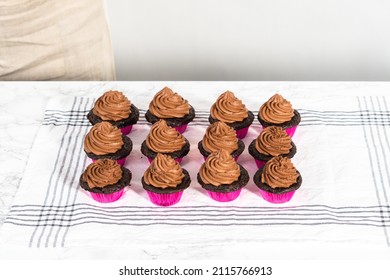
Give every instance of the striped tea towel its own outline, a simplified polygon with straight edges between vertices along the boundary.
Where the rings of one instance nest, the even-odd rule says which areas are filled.
[[[246,148],[239,161],[248,171],[251,179],[236,201],[221,203],[211,200],[197,182],[196,175],[204,160],[197,148],[197,144],[202,138],[208,123],[208,111],[217,96],[195,96],[191,99],[187,97],[196,110],[196,117],[183,135],[191,142],[191,150],[181,165],[190,172],[192,182],[179,203],[171,207],[157,207],[150,202],[141,184],[141,177],[149,164],[139,149],[150,128],[144,117],[145,110],[154,94],[150,94],[135,103],[141,110],[140,120],[129,135],[135,146],[125,165],[133,174],[131,185],[119,201],[109,204],[98,204],[78,184],[79,177],[90,161],[83,151],[83,138],[91,127],[86,117],[95,100],[91,98],[53,98],[47,106],[43,124],[35,141],[23,179],[9,214],[1,231],[2,242],[28,247],[111,246],[130,246],[134,244],[184,244],[189,245],[226,244],[245,242],[301,242],[312,241],[337,243],[366,244],[389,247],[390,240],[390,98],[377,96],[349,96],[329,97],[318,95],[305,96],[294,94],[286,96],[301,114],[302,120],[293,139],[297,147],[297,153],[292,161],[303,176],[303,184],[289,203],[279,205],[271,204],[262,199],[252,179],[257,168],[254,161],[247,151],[248,144],[260,133],[260,126],[256,118],[244,141]],[[243,92],[239,96],[254,113],[271,96],[257,95],[247,95]]]

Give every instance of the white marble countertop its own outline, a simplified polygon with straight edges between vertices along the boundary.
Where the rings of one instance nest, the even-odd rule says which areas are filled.
[[[270,94],[276,91],[305,92],[308,96],[316,94],[316,92],[329,93],[329,95],[365,93],[372,95],[387,95],[390,91],[390,83],[343,82],[188,82],[0,82],[0,229],[11,205],[24,171],[34,139],[43,120],[44,109],[50,97],[67,96],[92,96],[96,97],[106,90],[111,89],[122,90],[126,92],[139,88],[155,91],[165,85],[176,88],[181,87],[190,87],[195,84],[199,89],[212,87],[218,92],[228,89],[238,92],[242,89],[256,91],[261,90]],[[87,258],[115,258],[160,259],[173,259],[188,258],[192,259],[211,258],[245,258],[250,255],[251,248],[250,243],[244,251],[241,244],[233,245],[229,248],[221,248],[210,246],[206,248],[189,248],[185,251],[181,249],[171,247],[147,248],[135,248],[131,254],[126,250],[118,249],[114,251],[101,248],[88,248],[82,253],[74,251],[70,248],[64,248],[43,251],[3,247],[0,251],[0,258]],[[366,250],[370,253],[370,248],[365,248],[363,243],[361,248],[340,248],[340,254],[332,254],[333,247],[317,244],[318,246],[304,249],[291,245],[284,251],[282,259],[296,258],[298,249],[300,258],[320,258],[324,255],[318,252],[327,252],[335,258],[343,258],[342,250]],[[273,249],[271,244],[262,248],[267,255],[262,255],[258,258],[281,258]],[[364,258],[389,257],[389,250],[376,250],[373,255],[365,255]],[[363,254],[356,254],[357,258],[361,258]],[[254,110],[259,108],[253,108],[248,104],[249,109]],[[239,255],[232,253],[240,251]]]

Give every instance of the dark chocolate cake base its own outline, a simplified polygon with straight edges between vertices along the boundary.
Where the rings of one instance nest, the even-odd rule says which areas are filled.
[[[268,161],[275,156],[270,155],[266,155],[261,153],[257,150],[255,146],[256,142],[256,139],[252,141],[248,148],[248,150],[249,154],[253,157],[258,160],[264,161]],[[296,145],[293,143],[295,142],[291,142],[292,147],[291,148],[288,154],[281,154],[281,156],[289,158],[292,158],[296,153]]]
[[[189,113],[181,118],[163,118],[167,123],[168,125],[172,127],[176,127],[187,124],[193,120],[195,116],[195,111],[193,107],[191,105],[190,108]],[[153,124],[161,119],[161,118],[158,117],[154,115],[148,110],[146,111],[145,117],[147,121]]]
[[[146,183],[144,180],[144,177],[142,177],[142,184],[144,189],[151,192],[162,194],[168,194],[177,192],[182,191],[187,188],[188,188],[191,182],[190,176],[187,170],[183,169],[182,169],[184,176],[185,176],[182,181],[178,186],[174,187],[161,188],[155,187]]]
[[[136,124],[139,118],[139,112],[138,108],[131,104],[131,113],[128,118],[121,120],[117,121],[109,120],[103,120],[98,116],[93,113],[93,109],[91,109],[87,115],[87,117],[91,124],[94,125],[103,121],[105,121],[109,122],[114,126],[115,126],[119,128],[127,127],[125,126]]]
[[[261,119],[259,115],[258,114],[258,119],[260,123],[263,127],[274,126],[281,127],[284,129],[291,127],[296,126],[300,123],[301,119],[301,117],[298,111],[296,110],[294,110],[294,114],[293,118],[289,121],[283,123],[277,124],[270,123],[265,121]]]
[[[114,153],[111,153],[103,155],[97,155],[93,153],[86,153],[88,157],[95,160],[100,159],[108,159],[117,160],[125,157],[129,155],[132,150],[133,145],[131,140],[129,137],[122,135],[122,139],[124,143],[124,144],[121,149]]]
[[[95,193],[106,194],[110,194],[118,191],[129,185],[132,177],[131,171],[124,167],[121,167],[122,173],[122,177],[117,183],[100,188],[99,187],[91,188],[88,186],[87,182],[83,180],[83,173],[80,177],[79,181],[80,185],[84,190]]]
[[[209,191],[222,193],[226,193],[236,191],[242,188],[248,183],[249,179],[249,175],[247,171],[240,165],[240,175],[237,181],[234,182],[230,184],[223,184],[219,186],[215,186],[211,184],[207,184],[203,182],[199,174],[199,172],[197,176],[197,179],[202,188],[203,188]]]
[[[245,145],[243,141],[239,139],[238,140],[238,146],[237,150],[233,151],[231,154],[231,155],[233,158],[239,156],[244,150],[245,149]],[[208,157],[211,153],[205,150],[203,146],[202,142],[201,140],[198,144],[198,148],[200,152],[204,157]]]
[[[281,187],[273,188],[266,184],[261,182],[261,176],[263,172],[265,166],[263,166],[256,172],[253,178],[254,182],[258,188],[267,192],[273,193],[276,194],[280,194],[285,193],[299,189],[302,183],[302,179],[301,174],[297,171],[299,175],[298,179],[297,177],[297,182],[290,186],[291,187],[285,188]]]
[[[248,111],[248,117],[241,121],[237,121],[232,123],[225,123],[234,129],[237,130],[247,127],[251,125],[254,119],[254,114],[250,111]],[[214,119],[210,114],[209,119],[210,124],[211,124],[220,120],[216,119]]]
[[[182,148],[181,150],[176,151],[169,153],[161,153],[167,155],[168,155],[175,159],[178,158],[185,157],[183,156],[187,155],[190,150],[190,144],[188,140],[186,138],[185,140],[185,144]],[[157,156],[158,152],[156,152],[147,147],[146,143],[146,139],[141,145],[141,150],[142,154],[148,157],[153,159]]]

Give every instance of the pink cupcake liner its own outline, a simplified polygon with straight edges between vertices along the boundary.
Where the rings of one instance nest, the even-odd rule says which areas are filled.
[[[286,133],[292,138],[295,133],[295,132],[297,128],[297,126],[295,126],[285,129]]]
[[[266,163],[266,161],[259,160],[255,159],[256,164],[259,169],[265,165]]]
[[[294,127],[290,127],[285,129],[286,133],[290,136],[291,139],[295,133],[295,132],[297,128],[297,126],[292,126]],[[266,127],[262,126],[262,130],[263,129]]]
[[[120,166],[124,166],[126,161],[127,157],[123,157],[123,158],[116,160],[117,162]],[[94,159],[92,159],[92,162],[96,162],[96,160]]]
[[[161,206],[170,206],[175,204],[179,202],[182,196],[183,191],[175,192],[176,193],[163,194],[147,191],[147,193],[149,197],[151,202],[156,205]]]
[[[121,129],[122,134],[125,135],[129,134],[131,131],[133,127],[133,125],[130,125],[126,126],[122,128]]]
[[[236,134],[239,139],[243,139],[247,134],[249,127],[250,126],[240,129],[236,130]]]
[[[175,161],[179,163],[179,165],[182,161],[183,157],[179,157],[181,158],[175,158]],[[147,157],[147,158],[150,164],[153,160],[153,158]]]
[[[296,190],[280,194],[276,194],[272,193],[259,189],[262,197],[267,201],[273,203],[277,204],[289,202],[293,196]]]
[[[117,162],[119,165],[124,166],[126,161],[127,157],[123,157],[125,158],[118,159]]]
[[[185,132],[188,125],[189,124],[184,124],[186,125],[183,125],[179,126],[173,128],[177,129],[175,130],[182,134],[183,133]]]
[[[239,195],[241,191],[241,188],[235,191],[225,193],[219,192],[215,192],[207,190],[208,195],[214,200],[218,201],[219,202],[227,202],[235,200]]]
[[[234,157],[235,161],[238,161],[239,156],[235,156],[237,157]],[[206,161],[208,157],[207,156],[203,156],[204,160]]]
[[[94,200],[99,202],[102,203],[108,203],[116,201],[120,199],[124,193],[124,188],[122,188],[122,189],[116,192],[109,194],[96,193],[90,192],[91,195]]]

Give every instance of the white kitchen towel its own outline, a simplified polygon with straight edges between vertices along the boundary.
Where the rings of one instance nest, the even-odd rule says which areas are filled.
[[[250,142],[257,137],[261,129],[259,122],[255,119],[244,141],[246,148],[238,161],[250,174],[250,181],[235,201],[222,203],[211,200],[197,182],[196,175],[204,160],[197,148],[197,144],[202,138],[208,123],[209,108],[220,92],[213,96],[180,94],[189,100],[196,110],[196,117],[183,135],[192,143],[190,153],[183,160],[182,167],[189,171],[192,181],[179,203],[170,207],[158,207],[151,203],[141,184],[141,178],[149,163],[139,149],[150,128],[144,117],[149,101],[153,98],[154,92],[144,94],[142,98],[128,96],[140,110],[140,119],[129,135],[135,146],[125,165],[133,174],[131,185],[119,201],[108,204],[102,204],[95,201],[78,184],[80,175],[90,162],[83,150],[83,138],[91,127],[85,116],[95,103],[93,98],[54,98],[50,100],[45,113],[43,124],[36,139],[19,189],[9,214],[1,230],[1,242],[29,247],[120,246],[170,244],[180,245],[233,244],[252,242],[320,242],[362,244],[389,247],[390,240],[390,98],[382,96],[349,96],[304,95],[293,93],[286,96],[301,114],[302,120],[293,138],[298,151],[292,161],[303,176],[303,183],[290,202],[279,205],[269,203],[261,197],[252,179],[257,168],[247,149]],[[236,93],[256,115],[258,109],[270,96],[243,93]]]

